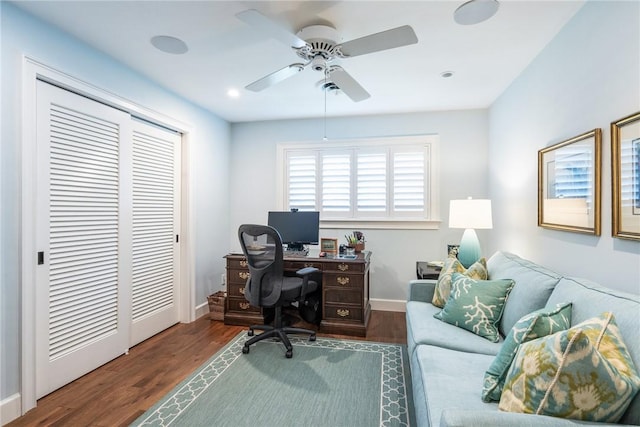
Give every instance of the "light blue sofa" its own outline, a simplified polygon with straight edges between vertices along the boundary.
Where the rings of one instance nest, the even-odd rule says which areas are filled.
[[[414,280],[409,283],[409,295],[406,307],[407,340],[417,425],[435,427],[483,426],[492,427],[607,425],[611,424],[584,422],[537,415],[508,413],[498,410],[498,403],[483,403],[481,396],[484,374],[502,345],[503,339],[494,343],[465,330],[433,318],[433,314],[441,310],[431,304],[436,280]],[[640,370],[640,296],[609,289],[587,280],[566,277],[510,253],[497,252],[487,262],[490,279],[512,279],[516,282],[507,300],[499,328],[503,338],[522,316],[538,309],[564,302],[573,302],[571,324],[574,325],[607,311],[612,311],[636,367]],[[638,393],[621,420],[622,424],[640,425],[640,393]]]

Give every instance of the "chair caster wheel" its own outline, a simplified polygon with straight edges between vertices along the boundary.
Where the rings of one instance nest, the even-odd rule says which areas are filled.
[[[293,354],[293,351],[291,350],[287,350],[285,355],[287,359],[288,358],[292,358]]]
[[[309,340],[311,342],[317,341],[316,340],[316,335],[314,334],[312,335],[310,335]]]
[[[245,346],[247,345],[243,346],[242,351],[243,354],[248,354],[250,350],[249,351],[249,346]]]
[[[254,331],[253,329],[249,329],[247,333],[248,336],[254,336]]]

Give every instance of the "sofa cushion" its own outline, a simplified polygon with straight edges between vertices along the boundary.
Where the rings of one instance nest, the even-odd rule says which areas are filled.
[[[586,279],[572,278],[562,278],[548,299],[547,306],[551,306],[563,301],[572,301],[572,326],[608,311],[613,312],[617,324],[627,348],[636,367],[640,367],[640,311],[640,296],[607,288]],[[638,393],[630,405],[620,422],[625,424],[640,425],[640,393]]]
[[[553,289],[561,278],[559,274],[511,253],[505,252],[497,252],[486,262],[490,279],[513,279],[515,284],[509,296],[499,327],[500,333],[504,336],[508,333],[517,321],[525,315],[544,307]],[[570,300],[557,301],[559,302],[570,301]]]
[[[621,418],[630,402],[640,387],[640,379],[623,340],[612,313],[604,313],[600,316],[583,322],[567,330],[522,344],[507,376],[499,408],[506,411],[547,415],[598,422],[616,422]]]
[[[442,310],[434,315],[434,317],[467,330],[494,342],[498,342],[500,338],[497,326],[503,311],[504,306],[514,282],[508,279],[494,280],[476,280],[458,273],[454,273],[450,296]]]
[[[445,348],[469,352],[485,354],[495,356],[500,349],[501,343],[494,343],[463,329],[457,327],[443,322],[432,316],[441,309],[429,303],[413,301],[409,301],[406,306],[407,336],[407,348],[410,356],[417,346],[421,344],[433,345]]]
[[[494,356],[474,353],[456,351],[435,346],[421,345],[416,348],[411,360],[412,382],[416,416],[419,425],[432,426],[440,426],[440,417],[443,409],[474,410],[481,410],[497,412],[497,404],[481,402],[479,391],[481,387],[484,370],[491,362]]]
[[[475,279],[483,280],[487,279],[488,272],[485,258],[482,258],[474,263],[467,270],[457,258],[453,257],[448,257],[445,261],[438,278],[435,290],[433,297],[432,304],[441,308],[445,305],[449,297],[452,283],[452,275],[455,273],[459,273],[464,274]]]
[[[507,372],[520,345],[525,342],[570,328],[571,310],[571,303],[561,303],[550,309],[544,308],[524,316],[516,323],[507,336],[498,354],[484,375],[484,381],[482,395],[483,401],[499,401]]]

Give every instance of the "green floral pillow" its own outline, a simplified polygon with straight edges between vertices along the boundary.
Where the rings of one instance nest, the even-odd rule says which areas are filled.
[[[486,402],[499,401],[507,372],[520,345],[525,342],[564,330],[570,327],[572,303],[561,303],[552,308],[542,308],[524,316],[516,323],[507,336],[498,354],[488,369],[485,373],[482,394],[482,400]]]
[[[522,344],[508,373],[499,406],[500,410],[514,412],[539,414],[588,421],[615,423],[621,418],[640,386],[640,378],[625,345],[612,313],[606,312],[600,316],[586,321],[567,330]]]
[[[467,269],[463,266],[457,258],[453,257],[448,257],[445,261],[442,269],[438,278],[432,302],[433,305],[438,307],[443,308],[449,297],[451,288],[452,276],[455,273],[460,273],[477,280],[486,280],[488,277],[487,267],[485,258],[481,258],[473,264]]]
[[[514,285],[514,281],[509,279],[491,280],[476,280],[459,273],[453,273],[452,278],[451,293],[443,309],[433,316],[438,319],[470,331],[493,342],[499,342],[498,323],[502,314],[507,297]]]

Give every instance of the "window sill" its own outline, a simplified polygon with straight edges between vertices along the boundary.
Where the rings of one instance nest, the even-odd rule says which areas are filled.
[[[330,219],[321,219],[320,224],[320,229],[352,229],[356,227],[359,229],[379,229],[402,230],[439,230],[442,221],[438,220],[426,220],[404,219],[381,220],[353,219]]]

